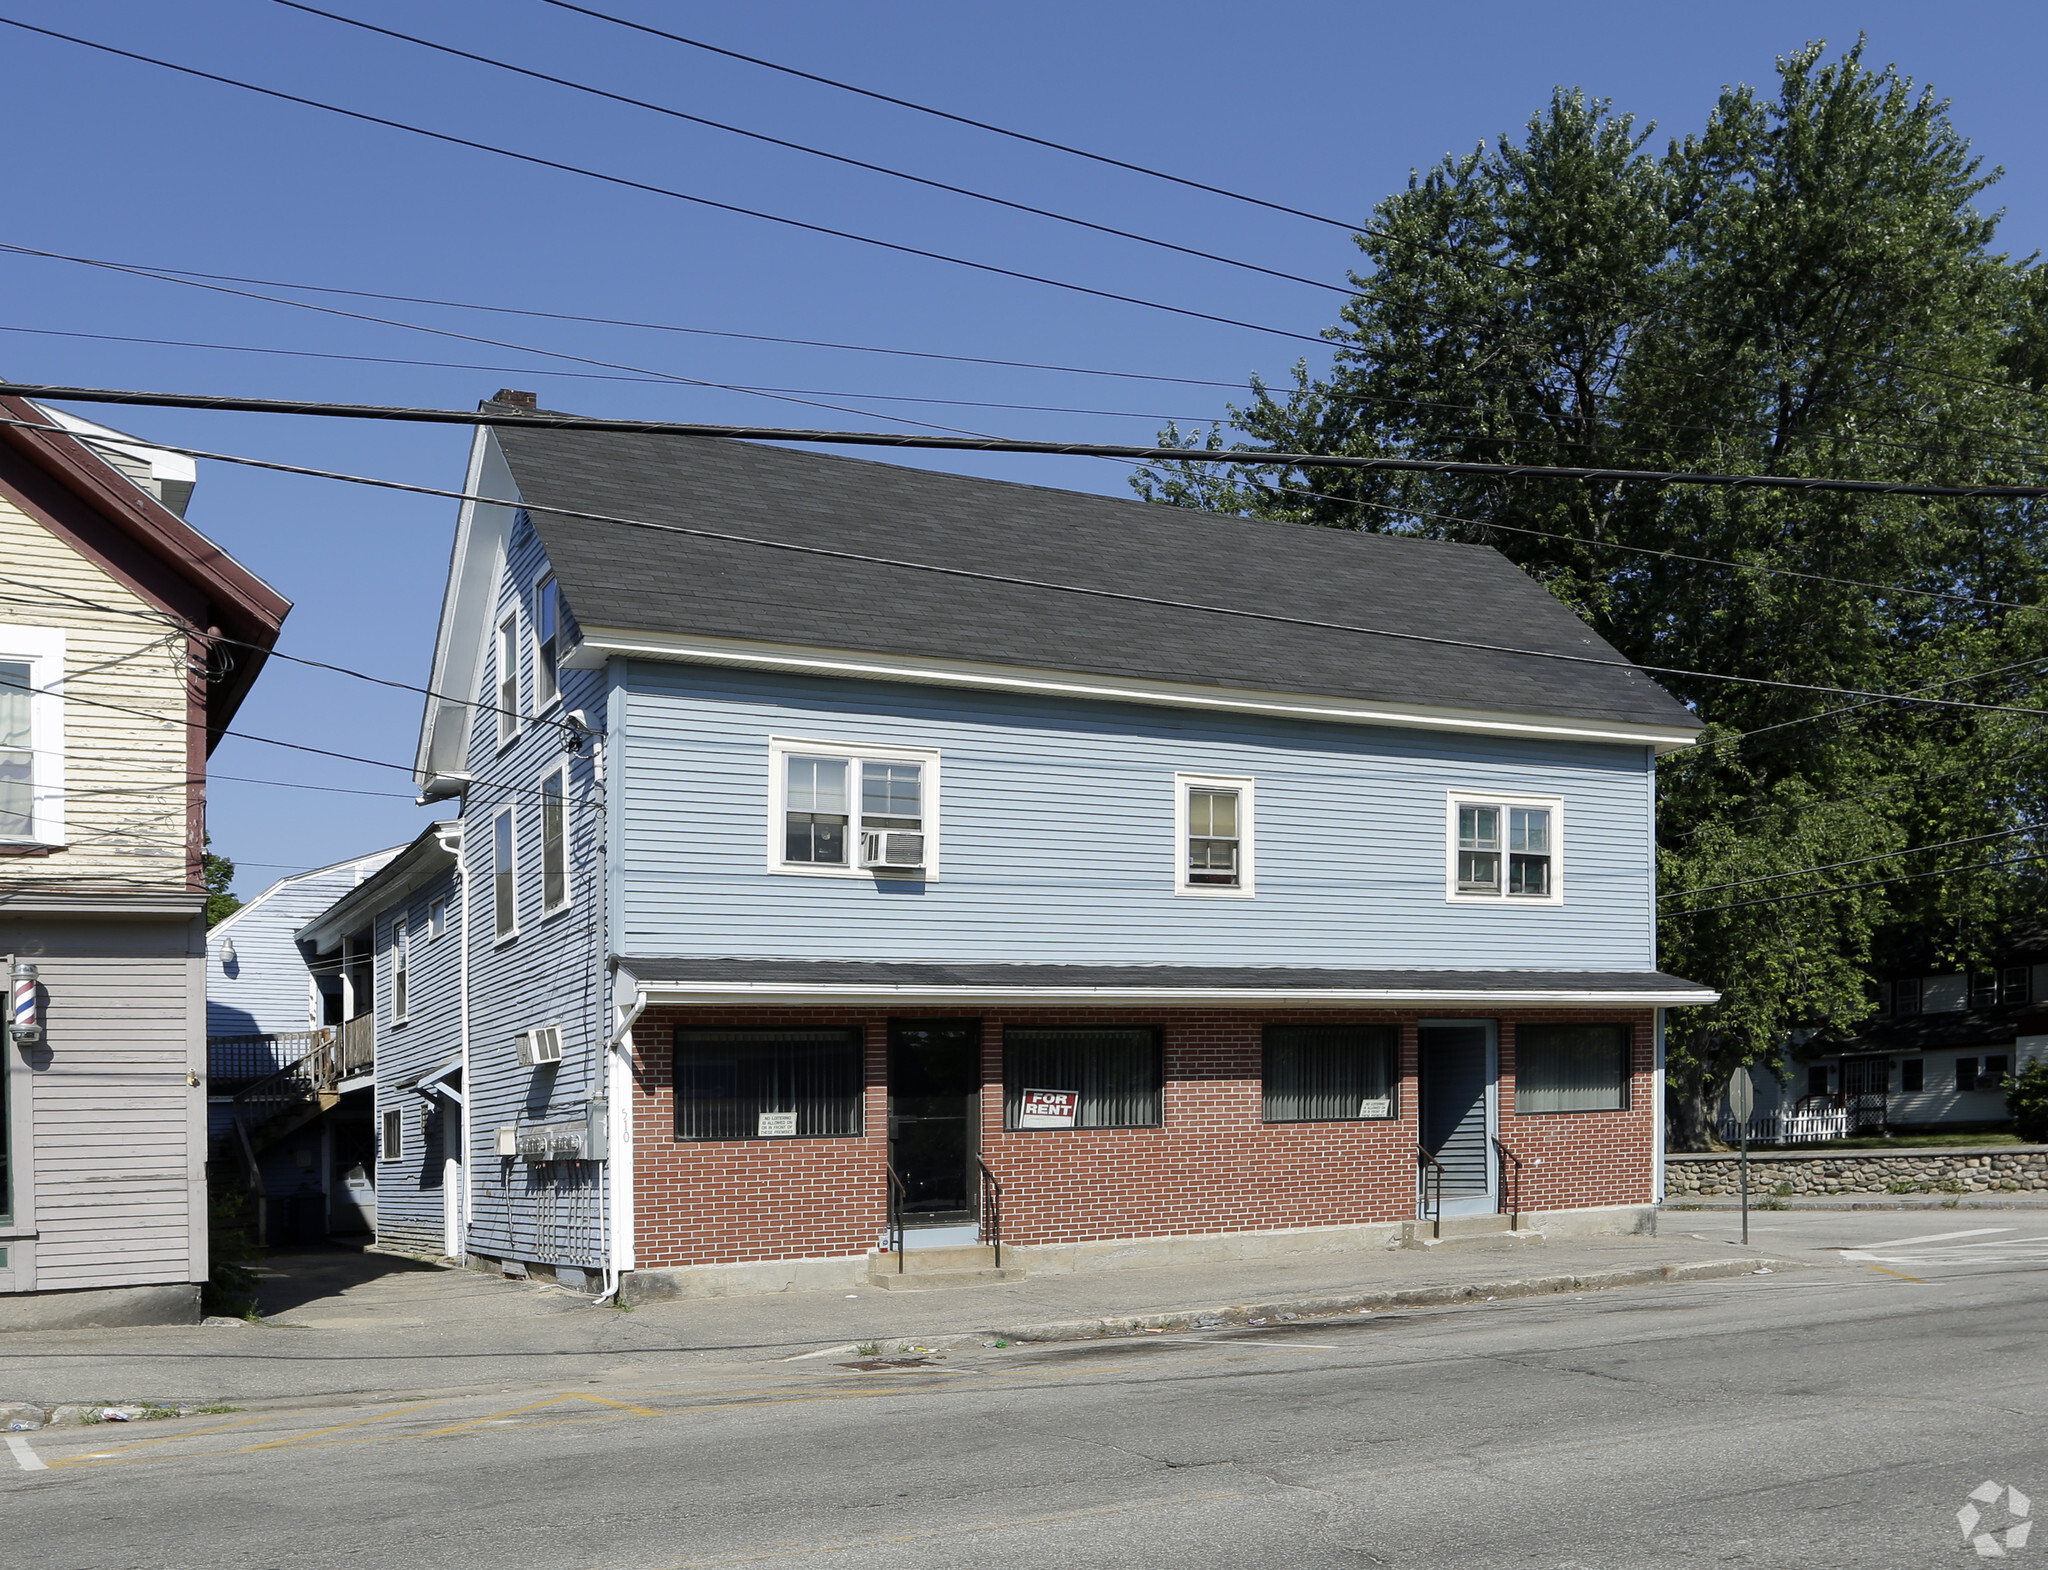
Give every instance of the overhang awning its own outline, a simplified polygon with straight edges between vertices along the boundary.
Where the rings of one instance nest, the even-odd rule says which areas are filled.
[[[463,1099],[461,1090],[451,1081],[461,1075],[462,1061],[458,1055],[434,1071],[398,1081],[394,1088],[400,1090],[412,1090],[424,1097],[431,1098],[436,1095],[461,1103]]]
[[[656,1002],[796,1004],[846,1002],[900,1003],[911,1000],[968,1004],[1143,1004],[1198,1007],[1415,1005],[1629,1007],[1702,1005],[1719,1000],[1714,990],[1664,973],[1548,970],[1401,970],[1288,967],[938,963],[629,956],[618,961],[621,990],[637,989]]]

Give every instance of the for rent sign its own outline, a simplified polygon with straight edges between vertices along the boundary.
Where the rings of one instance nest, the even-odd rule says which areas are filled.
[[[1022,1093],[1018,1124],[1019,1128],[1073,1128],[1077,1125],[1079,1092],[1065,1090],[1025,1089]]]

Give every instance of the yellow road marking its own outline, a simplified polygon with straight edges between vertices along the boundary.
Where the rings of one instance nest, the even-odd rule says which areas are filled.
[[[1870,1265],[1865,1268],[1893,1276],[1897,1278],[1918,1284],[1929,1284],[1921,1278],[1876,1265]]]
[[[409,1402],[369,1417],[312,1431],[304,1435],[290,1436],[245,1447],[240,1453],[293,1444],[328,1433],[338,1432],[382,1420],[388,1416],[409,1414],[442,1402],[428,1400]]]

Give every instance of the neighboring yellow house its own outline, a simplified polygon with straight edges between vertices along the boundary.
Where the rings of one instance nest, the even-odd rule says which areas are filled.
[[[194,479],[191,461],[73,417],[0,395],[0,437],[0,973],[9,976],[13,1004],[0,1057],[0,1328],[192,1321],[206,1274],[205,893],[202,879],[206,760],[272,648],[289,603],[181,519]]]

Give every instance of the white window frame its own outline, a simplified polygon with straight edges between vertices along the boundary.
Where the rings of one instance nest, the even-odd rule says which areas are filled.
[[[518,869],[518,831],[514,808],[507,806],[492,816],[492,852],[491,891],[494,947],[510,943],[520,936]],[[497,923],[497,900],[501,877],[505,877],[510,896],[510,926],[500,929]],[[498,824],[506,823],[504,865],[500,866],[500,838]]]
[[[61,629],[0,624],[0,660],[30,665],[31,831],[28,836],[0,836],[0,844],[59,847],[65,843],[65,780],[64,703],[61,691],[64,682],[66,635]]]
[[[392,1021],[394,1025],[408,1023],[411,998],[410,922],[402,917],[394,921],[391,931],[391,997]]]
[[[872,882],[877,876],[902,878],[907,881],[937,881],[940,875],[941,758],[938,750],[794,737],[770,737],[768,752],[768,805],[766,867],[770,873],[793,876],[850,879]],[[860,764],[870,762],[916,763],[921,766],[921,802],[925,857],[921,872],[893,874],[858,864]],[[791,756],[832,758],[846,761],[849,767],[848,865],[842,866],[784,861],[788,760]]]
[[[1561,797],[1508,794],[1481,790],[1459,790],[1446,793],[1446,903],[1494,908],[1531,907],[1552,907],[1564,904],[1566,833],[1564,802]],[[1506,811],[1512,808],[1546,809],[1551,813],[1550,892],[1542,897],[1507,894],[1508,857]],[[1458,874],[1459,838],[1459,809],[1463,806],[1489,806],[1502,808],[1504,817],[1500,892],[1488,894],[1460,890]]]
[[[430,942],[437,940],[443,935],[446,929],[446,900],[437,898],[430,901],[428,905],[427,924],[427,937]]]
[[[378,1159],[389,1163],[403,1160],[405,1109],[401,1106],[380,1108]]]
[[[540,715],[562,701],[560,678],[561,632],[561,603],[556,575],[550,566],[535,580],[533,592],[534,610],[530,625],[533,666],[533,698],[535,715]],[[551,692],[543,692],[543,675],[551,666],[542,657],[544,641],[553,641],[554,655],[552,663]],[[543,596],[548,597],[554,631],[552,640],[542,640],[540,630],[544,619],[542,613]]]
[[[1173,886],[1176,897],[1243,899],[1255,897],[1255,780],[1247,776],[1178,772],[1174,775],[1174,799]],[[1236,885],[1201,884],[1188,881],[1189,798],[1192,790],[1232,790],[1239,794],[1239,879]]]
[[[516,605],[496,625],[493,661],[493,703],[497,725],[497,747],[501,751],[512,744],[521,734],[523,713],[520,702],[519,658],[520,640],[520,617]]]
[[[566,764],[542,776],[539,788],[540,838],[540,887],[543,916],[550,916],[568,910],[573,903],[573,887],[570,872],[570,785],[568,768]],[[549,904],[547,897],[549,843],[547,821],[548,800],[545,786],[551,781],[558,782],[560,789],[561,836],[560,842],[562,897],[558,903]]]

